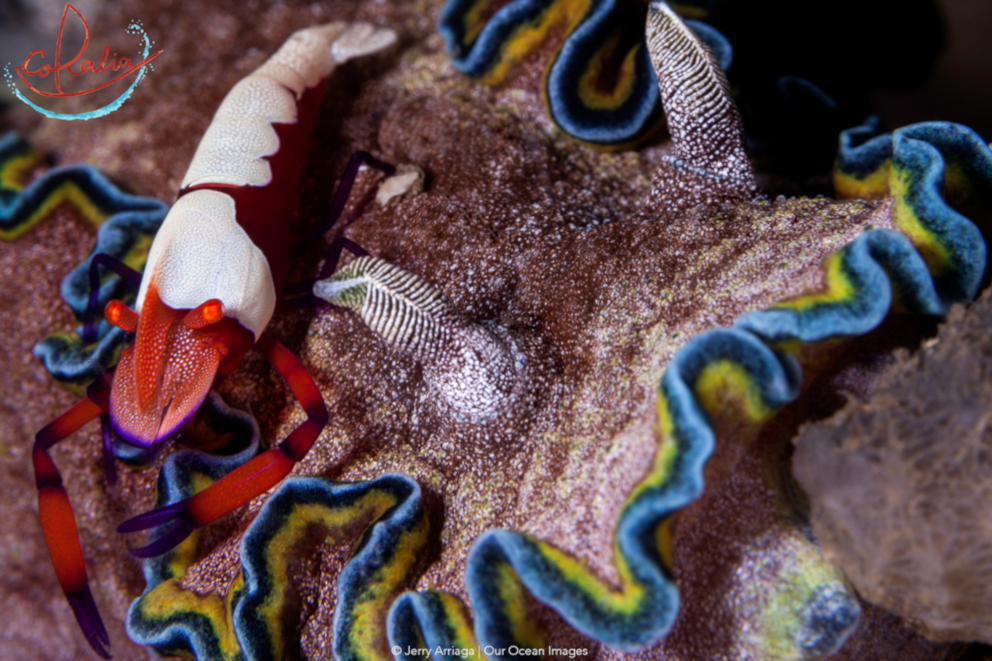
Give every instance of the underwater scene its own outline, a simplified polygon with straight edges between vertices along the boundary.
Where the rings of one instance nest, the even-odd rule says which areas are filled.
[[[976,0],[840,0],[830,5],[769,0],[121,0],[12,0],[0,4],[0,372],[0,659],[31,660],[187,658],[199,661],[391,661],[528,658],[615,661],[992,661],[992,297],[987,236],[992,235],[992,5]]]

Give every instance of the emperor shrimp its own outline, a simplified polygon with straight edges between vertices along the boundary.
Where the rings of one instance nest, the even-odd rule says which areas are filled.
[[[107,322],[135,335],[134,343],[124,351],[114,372],[90,386],[86,397],[37,433],[33,452],[41,525],[57,577],[88,643],[102,658],[110,658],[110,640],[91,593],[73,510],[49,449],[95,418],[101,417],[105,452],[111,452],[111,428],[122,442],[151,457],[195,415],[215,381],[235,368],[253,347],[281,374],[308,416],[287,438],[193,497],[130,519],[117,528],[123,534],[167,525],[167,532],[133,554],[149,558],[175,547],[196,529],[223,517],[283,480],[310,449],[329,419],[320,391],[301,362],[288,349],[264,333],[282,293],[291,255],[290,234],[286,229],[310,134],[315,124],[325,79],[340,62],[384,49],[396,40],[395,32],[365,24],[339,22],[297,31],[269,60],[230,90],[207,130],[184,177],[179,195],[152,244],[143,276],[102,254],[92,260],[90,280],[95,281],[100,264],[140,286],[135,310],[114,299],[104,309]],[[93,323],[87,323],[85,335],[92,335]]]

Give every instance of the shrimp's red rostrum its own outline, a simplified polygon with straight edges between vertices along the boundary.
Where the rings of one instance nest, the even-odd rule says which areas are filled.
[[[102,657],[109,658],[109,639],[90,592],[74,517],[61,477],[47,450],[91,420],[109,411],[110,425],[124,442],[151,454],[189,421],[199,408],[216,378],[235,368],[251,347],[261,352],[283,376],[309,417],[282,442],[191,498],[126,521],[118,532],[133,532],[171,523],[166,534],[133,553],[142,557],[158,555],[180,543],[193,530],[227,514],[278,483],[309,450],[329,417],[319,390],[299,360],[283,346],[263,333],[275,310],[290,258],[288,219],[323,88],[321,82],[341,61],[382,49],[396,39],[393,32],[366,25],[337,23],[299,31],[263,66],[236,85],[221,104],[186,173],[179,196],[155,238],[141,282],[135,311],[115,300],[104,310],[108,322],[136,335],[132,346],[123,352],[108,389],[94,384],[85,399],[37,433],[33,455],[42,527],[59,581],[91,646]]]

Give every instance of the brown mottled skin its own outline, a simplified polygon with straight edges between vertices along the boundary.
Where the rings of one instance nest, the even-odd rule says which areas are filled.
[[[527,387],[509,412],[484,425],[459,424],[435,404],[416,362],[391,351],[350,311],[280,313],[268,330],[300,356],[322,388],[332,422],[296,472],[342,480],[367,479],[389,471],[411,474],[422,485],[436,536],[417,587],[439,587],[462,595],[465,553],[481,531],[497,526],[525,530],[576,555],[609,580],[618,579],[612,561],[613,526],[621,505],[653,455],[654,388],[671,355],[697,332],[732,322],[737,315],[819,286],[819,262],[870,226],[888,227],[887,205],[808,198],[693,209],[667,218],[645,202],[667,144],[619,154],[598,153],[565,140],[549,127],[530,61],[504,87],[492,90],[461,76],[451,67],[434,27],[441,2],[289,3],[268,7],[256,2],[128,1],[89,15],[94,44],[121,37],[127,21],[136,17],[165,51],[131,100],[111,116],[81,124],[42,119],[27,108],[15,108],[5,119],[60,162],[90,161],[133,191],[171,201],[201,135],[223,95],[297,28],[329,20],[366,20],[396,28],[401,44],[385,54],[347,65],[333,75],[305,168],[292,232],[301,236],[328,208],[335,183],[349,155],[361,148],[394,163],[414,163],[427,173],[425,191],[387,208],[370,207],[344,234],[370,252],[434,283],[468,317],[508,332],[526,358]],[[4,329],[2,398],[0,473],[5,501],[0,513],[0,593],[6,614],[0,626],[5,659],[87,659],[89,651],[54,580],[37,522],[27,454],[34,432],[75,400],[48,377],[29,351],[34,342],[73,323],[57,296],[58,281],[87,252],[94,231],[79,221],[59,214],[15,244],[0,244]],[[676,576],[684,606],[668,639],[631,657],[653,659],[748,658],[739,634],[750,615],[740,596],[747,587],[734,572],[756,556],[776,561],[776,551],[795,530],[782,524],[782,489],[767,468],[789,437],[777,427],[767,443],[719,447],[706,476],[712,487],[681,516],[675,539]],[[144,653],[125,639],[122,619],[143,581],[114,525],[151,507],[156,471],[124,472],[119,492],[108,494],[101,480],[99,430],[92,424],[54,451],[75,506],[96,599],[109,627],[116,658],[143,658]],[[255,355],[219,387],[230,403],[252,407],[267,443],[283,438],[304,416],[277,375]],[[955,659],[961,648],[928,643],[885,614],[869,610],[839,659]],[[310,563],[321,571],[299,581],[303,612],[299,657],[316,658],[328,651],[334,577],[347,556],[344,546],[326,546]],[[223,590],[237,567],[236,542],[261,500],[230,521],[216,551],[191,569],[185,583],[195,590]],[[554,614],[536,607],[536,616],[551,626],[549,644],[587,648],[600,659],[622,657],[568,630]],[[299,252],[296,280],[316,274],[324,248],[313,245]],[[378,175],[361,174],[357,194],[370,190]]]

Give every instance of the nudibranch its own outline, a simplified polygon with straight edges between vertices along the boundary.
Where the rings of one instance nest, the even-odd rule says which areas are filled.
[[[553,407],[566,407],[563,417],[531,409],[470,424],[430,404],[433,391],[402,359],[403,349],[429,365],[432,338],[463,325],[468,314],[445,290],[379,258],[361,257],[316,289],[334,303],[354,307],[366,325],[351,324],[348,315],[322,315],[310,341],[324,361],[343,353],[356,358],[354,384],[367,377],[383,402],[367,410],[337,409],[349,425],[309,472],[338,474],[337,461],[350,461],[349,482],[301,476],[280,487],[237,539],[239,564],[226,594],[195,592],[207,564],[195,561],[195,543],[145,565],[150,586],[129,612],[129,633],[163,653],[183,651],[203,659],[328,654],[343,659],[420,656],[440,648],[452,654],[509,658],[514,647],[534,651],[577,641],[603,649],[633,651],[657,644],[672,628],[678,609],[689,610],[705,595],[674,583],[688,513],[703,493],[704,466],[714,451],[723,465],[768,433],[765,423],[797,396],[831,350],[810,343],[867,333],[893,304],[930,315],[974,294],[985,260],[984,243],[974,226],[947,205],[941,178],[944,165],[960,175],[954,186],[981,191],[992,181],[988,148],[966,130],[943,124],[919,125],[862,145],[857,131],[844,135],[837,188],[883,199],[882,203],[758,200],[741,125],[724,79],[707,48],[666,4],[653,3],[649,10],[647,39],[675,144],[656,174],[651,198],[634,223],[616,222],[567,234],[529,235],[525,244],[546,280],[539,304],[515,294],[513,305],[525,305],[557,339],[579,317],[592,327],[591,351],[609,351],[599,320],[608,312],[578,313],[566,306],[601,296],[634,315],[654,307],[683,310],[702,292],[693,280],[706,270],[693,260],[716,259],[722,269],[735,268],[727,259],[701,256],[696,237],[712,235],[713,253],[735,239],[759,242],[760,267],[734,276],[710,275],[714,287],[752,288],[767,310],[742,315],[735,326],[702,332],[688,342],[671,342],[673,321],[655,322],[651,332],[632,330],[655,365],[672,349],[647,422],[636,417],[598,446],[568,417],[581,408],[560,388]],[[546,473],[532,466],[522,477],[512,469],[526,453],[554,455],[547,431],[554,424],[581,459],[575,469],[551,473],[552,489],[574,491],[574,476],[600,484],[634,474],[626,501],[616,510],[612,581],[587,568],[592,555],[572,538],[592,524],[568,510],[587,506],[568,498],[545,514],[516,515],[526,531],[479,528],[478,518],[490,518],[474,487],[449,493],[444,533],[448,547],[467,537],[473,544],[468,556],[428,572],[416,591],[402,592],[415,578],[430,540],[422,489],[444,490],[443,482],[508,481],[520,507],[547,505]],[[776,658],[820,659],[838,649],[857,624],[861,607],[841,575],[827,564],[809,539],[796,530],[772,592],[752,599],[753,653]],[[318,560],[335,576],[333,617],[324,615],[331,588],[291,573],[314,534],[338,540],[350,524],[366,531],[347,560]],[[367,225],[362,244],[401,232],[437,238],[453,213],[427,193],[400,204],[388,227]],[[813,227],[817,254],[827,257],[825,286],[811,294],[808,273],[782,257],[791,245],[806,245]],[[493,255],[450,258],[449,270],[505,278],[503,245]],[[796,274],[793,287],[769,293],[761,283],[771,253]],[[661,258],[644,247],[652,234],[672,243],[663,254],[675,263],[662,286],[643,274]],[[596,364],[596,382],[578,387],[584,399],[613,392],[610,367],[627,348]],[[298,609],[288,585],[309,595],[309,617],[323,624],[305,627],[296,652]],[[163,504],[187,497],[197,486],[163,473]],[[584,271],[607,270],[621,286],[589,290]],[[419,205],[418,219],[442,218],[424,229],[402,219]],[[654,291],[653,306],[642,305],[633,282]],[[551,640],[536,622],[567,622]],[[646,435],[658,444],[648,462],[639,441]],[[422,476],[418,481],[387,473],[405,467]],[[738,314],[748,309],[729,295],[722,299]],[[452,587],[451,573],[464,569],[463,587]],[[708,297],[691,313],[707,320]],[[614,258],[617,238],[633,251]],[[366,341],[374,332],[387,341],[379,348]],[[421,465],[425,460],[443,465],[437,473]],[[559,353],[565,371],[579,369]],[[685,282],[685,294],[674,294],[675,282]],[[443,469],[446,460],[469,475]],[[800,262],[810,256],[792,247]]]
[[[990,209],[988,149],[972,132],[947,124],[924,124],[877,136],[868,128],[844,134],[836,187],[855,199],[758,199],[731,102],[706,50],[665,5],[651,7],[651,43],[666,110],[685,129],[662,161],[649,199],[641,205],[612,205],[612,222],[574,222],[598,217],[598,194],[612,203],[619,198],[596,170],[606,161],[574,145],[554,144],[537,128],[473,103],[466,86],[406,57],[384,85],[394,105],[377,112],[379,149],[392,160],[418,163],[430,176],[428,191],[366,215],[347,228],[348,237],[393,266],[426,280],[472,323],[508,332],[527,364],[526,392],[508,411],[481,422],[462,421],[437,402],[421,363],[379,339],[358,313],[331,311],[315,316],[299,334],[334,416],[318,445],[269,499],[257,498],[221,535],[198,530],[173,551],[144,563],[148,587],[127,613],[128,635],[158,652],[206,659],[287,658],[381,659],[431,654],[507,658],[514,646],[532,653],[581,648],[602,659],[629,651],[634,657],[820,659],[840,646],[859,620],[873,617],[800,526],[781,516],[786,488],[770,479],[797,414],[791,403],[858,341],[820,342],[865,334],[891,307],[929,313],[973,293],[985,263],[984,242],[966,216]],[[234,461],[203,455],[169,458],[160,476],[159,506],[180,502],[228,475],[255,444],[250,426],[235,425]],[[302,413],[277,403],[258,415],[261,428],[281,432],[299,424]],[[272,398],[266,373],[248,372],[240,387]],[[616,168],[636,179],[643,164],[634,155]],[[952,209],[961,199],[973,204],[963,215]]]
[[[50,449],[97,416],[101,419],[105,455],[113,453],[111,429],[121,443],[130,448],[127,459],[151,458],[193,418],[216,380],[236,367],[250,348],[258,350],[286,380],[308,416],[283,442],[251,459],[218,483],[189,499],[134,517],[118,526],[118,533],[165,527],[147,546],[131,551],[139,557],[157,556],[178,545],[193,531],[228,514],[281,481],[313,445],[329,417],[321,394],[299,359],[274,339],[262,335],[272,316],[289,266],[291,235],[285,230],[326,78],[340,62],[381,50],[396,41],[394,32],[364,24],[334,23],[298,31],[261,67],[231,89],[206,132],[183,179],[179,198],[162,222],[151,245],[143,276],[103,253],[91,257],[89,310],[95,308],[100,292],[98,268],[104,265],[139,287],[135,309],[115,299],[104,308],[107,322],[136,337],[132,346],[124,350],[113,373],[91,384],[84,399],[37,433],[33,453],[41,525],[59,583],[90,646],[100,657],[109,658],[110,641],[90,589],[73,511]],[[114,482],[113,459],[106,459],[108,482]],[[87,321],[83,340],[94,335]]]

